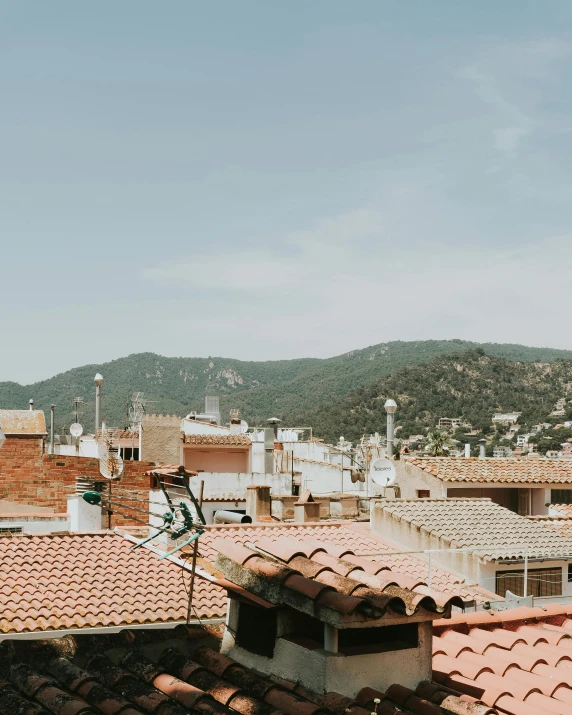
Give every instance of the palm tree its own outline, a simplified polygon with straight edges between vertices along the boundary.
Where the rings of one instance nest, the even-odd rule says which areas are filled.
[[[448,456],[449,452],[454,445],[454,443],[450,436],[445,431],[435,430],[429,434],[429,440],[426,447],[427,450],[431,456]]]

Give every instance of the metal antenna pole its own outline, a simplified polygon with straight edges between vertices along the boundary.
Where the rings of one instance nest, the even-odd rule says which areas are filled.
[[[190,623],[194,589],[194,584],[196,567],[196,563],[198,551],[198,538],[194,543],[192,563],[191,578],[189,590],[189,596],[186,623]],[[204,487],[204,480],[201,480],[200,484],[198,501],[200,509],[202,510]]]

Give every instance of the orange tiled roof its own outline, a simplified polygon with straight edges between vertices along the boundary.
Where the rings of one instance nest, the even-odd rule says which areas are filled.
[[[161,560],[145,547],[132,552],[133,543],[118,534],[101,532],[92,534],[36,535],[0,538],[0,633],[7,634],[43,630],[52,630],[159,623],[186,620],[187,600],[186,585],[190,577],[187,572],[183,583],[181,566],[167,560]],[[220,618],[226,615],[226,595],[224,589],[199,576],[195,581],[195,610],[200,618]]]
[[[218,553],[217,539],[223,538],[232,543],[241,544],[253,542],[262,537],[275,542],[284,537],[303,541],[310,540],[323,542],[327,549],[332,548],[349,547],[355,553],[362,554],[369,553],[374,555],[365,557],[374,563],[387,567],[404,578],[404,583],[409,578],[425,581],[428,574],[428,563],[423,557],[410,554],[393,554],[389,552],[404,551],[402,547],[369,531],[369,523],[362,525],[350,522],[329,522],[321,524],[279,523],[241,525],[228,524],[222,525],[209,525],[200,539],[199,552],[202,561],[214,566]],[[448,595],[460,595],[464,601],[473,601],[482,602],[498,598],[494,594],[478,587],[466,583],[464,577],[432,563],[431,574],[432,587]]]
[[[356,555],[349,546],[337,547],[330,542],[311,539],[297,540],[285,537],[274,540],[260,534],[253,544],[257,551],[223,538],[218,539],[213,546],[219,550],[217,565],[233,582],[278,605],[313,601],[313,606],[343,616],[359,614],[365,618],[379,619],[387,614],[413,615],[421,610],[437,613],[449,612],[453,605],[463,608],[463,600],[458,596],[447,595],[428,587],[423,577],[413,578],[392,570],[387,566]]]
[[[202,445],[218,445],[241,446],[250,446],[252,443],[249,437],[244,434],[183,434],[183,440],[185,444]]]
[[[398,715],[406,712],[415,715],[437,715],[457,713],[479,715],[496,712],[441,691],[429,683],[422,683],[415,693],[399,685],[393,685],[384,693],[370,687],[364,688],[353,698],[336,692],[314,693],[293,681],[260,674],[214,649],[213,634],[201,629],[180,626],[173,630],[127,630],[113,636],[85,635],[37,641],[14,640],[9,642],[0,684],[0,715],[47,715],[53,713],[72,715],[103,713],[174,715],[197,713],[208,715],[237,714],[250,715],[369,715],[374,711],[384,715]]]
[[[473,612],[434,622],[433,657],[433,679],[450,692],[482,701],[490,708],[489,714],[508,713],[516,715],[547,715],[555,713],[566,715],[572,711],[572,691],[570,683],[570,674],[572,670],[572,605],[554,605],[532,608],[524,607],[498,612]]]
[[[6,436],[15,435],[47,435],[44,412],[40,410],[16,410],[0,409],[0,426]]]
[[[411,464],[440,479],[448,482],[481,483],[572,484],[572,461],[563,460],[541,459],[534,460],[505,458],[488,458],[484,459],[470,458],[434,457],[423,457],[403,456],[404,463]]]

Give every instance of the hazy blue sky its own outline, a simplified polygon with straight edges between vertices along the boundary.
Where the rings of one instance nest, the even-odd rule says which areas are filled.
[[[345,0],[190,0],[0,1],[0,380],[33,381],[78,365],[142,351],[191,356],[223,355],[251,359],[330,355],[388,340],[455,337],[571,348],[570,325],[572,246],[572,12],[571,1]]]

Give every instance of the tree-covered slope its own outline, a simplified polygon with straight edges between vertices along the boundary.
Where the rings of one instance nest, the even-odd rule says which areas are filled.
[[[326,359],[305,359],[259,362],[219,358],[168,358],[149,353],[135,354],[103,364],[88,365],[73,369],[32,385],[24,386],[11,382],[0,382],[0,408],[25,408],[30,398],[34,399],[36,407],[48,411],[51,403],[56,405],[56,426],[60,429],[71,422],[73,398],[79,396],[87,400],[80,417],[86,429],[93,429],[94,403],[94,374],[99,371],[104,375],[103,398],[103,414],[112,425],[123,426],[126,421],[126,402],[129,394],[141,390],[149,402],[148,411],[183,415],[192,410],[202,410],[206,394],[219,395],[224,420],[230,407],[237,407],[250,423],[260,423],[271,415],[298,421],[324,403],[333,403],[360,388],[369,389],[372,384],[404,367],[427,364],[439,356],[479,348],[492,356],[528,362],[551,362],[564,357],[572,357],[572,351],[499,344],[479,344],[456,340],[445,341],[389,342]]]
[[[401,368],[388,376],[356,390],[343,397],[303,413],[302,419],[313,426],[316,433],[330,441],[342,436],[355,442],[364,433],[385,432],[386,418],[384,403],[389,396],[397,401],[396,425],[401,427],[398,436],[423,433],[435,427],[440,417],[463,417],[465,421],[487,434],[493,432],[492,417],[494,412],[522,411],[519,422],[524,426],[547,421],[553,423],[564,420],[548,417],[557,400],[572,394],[572,359],[563,359],[550,363],[512,361],[486,355],[481,349],[439,357],[426,364]]]

